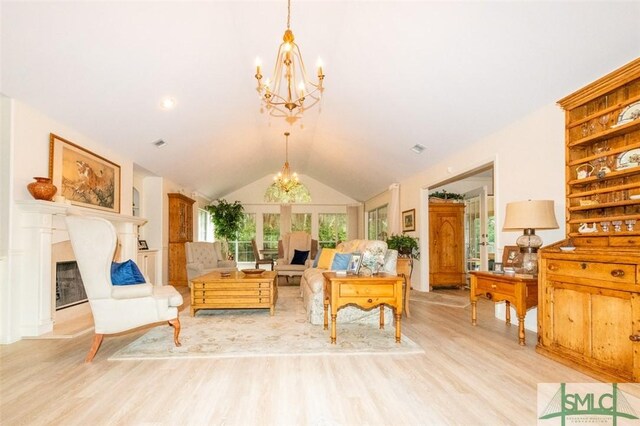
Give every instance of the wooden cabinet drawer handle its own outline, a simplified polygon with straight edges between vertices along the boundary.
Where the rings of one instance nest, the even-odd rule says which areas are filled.
[[[615,269],[611,271],[611,275],[614,277],[622,277],[626,274],[625,273],[623,270],[619,269]]]
[[[629,341],[630,340],[634,342],[640,342],[640,335],[630,335],[629,337]]]
[[[368,303],[372,303],[372,299],[368,299],[367,301]]]
[[[558,265],[551,263],[548,265],[548,269],[551,271],[557,271],[559,269]]]
[[[583,263],[580,264],[581,269],[585,270],[587,268],[587,264],[583,262]]]
[[[492,300],[492,294],[488,292],[487,291],[486,295],[485,295],[488,300]]]

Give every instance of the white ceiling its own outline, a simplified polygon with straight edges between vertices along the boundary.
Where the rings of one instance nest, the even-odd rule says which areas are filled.
[[[446,155],[489,134],[536,109],[549,104],[640,55],[640,2],[503,2],[293,1],[291,26],[306,62],[312,66],[320,56],[325,64],[325,95],[320,109],[311,110],[291,129],[290,158],[293,168],[339,190],[354,199],[365,200],[395,182],[427,168]],[[280,169],[283,161],[285,121],[261,114],[253,77],[255,56],[262,57],[264,74],[269,75],[286,24],[286,1],[182,2],[1,1],[1,92],[24,102],[129,156],[143,168],[215,198]],[[178,101],[173,111],[160,110],[160,98],[169,95]],[[417,142],[428,148],[419,156],[410,149]],[[158,150],[151,144],[162,137],[169,145]]]

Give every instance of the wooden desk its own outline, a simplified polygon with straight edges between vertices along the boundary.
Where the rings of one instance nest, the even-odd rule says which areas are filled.
[[[331,343],[336,344],[336,322],[338,309],[348,304],[354,304],[365,309],[369,309],[380,306],[380,329],[384,329],[384,304],[388,305],[394,309],[395,325],[395,339],[398,344],[401,340],[401,318],[403,307],[403,283],[405,279],[401,276],[389,275],[381,273],[377,275],[368,277],[353,275],[339,276],[332,272],[323,273],[324,279],[324,330],[328,329],[328,309],[330,304],[332,322],[330,338]]]
[[[472,325],[476,325],[477,321],[477,309],[476,305],[478,296],[482,296],[495,302],[506,301],[506,312],[505,319],[507,324],[510,324],[510,306],[513,302],[518,317],[519,337],[519,345],[525,345],[524,321],[526,312],[529,308],[537,306],[538,300],[538,282],[537,278],[525,278],[511,275],[495,274],[488,272],[471,272],[470,284],[471,284],[470,298],[472,309]]]

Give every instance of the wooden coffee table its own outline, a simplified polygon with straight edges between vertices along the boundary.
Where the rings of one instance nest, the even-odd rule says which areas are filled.
[[[367,310],[380,305],[380,329],[384,329],[384,304],[394,308],[395,324],[395,339],[398,344],[401,340],[401,317],[403,309],[403,277],[381,273],[377,275],[368,277],[355,275],[338,275],[334,272],[326,272],[322,274],[325,278],[324,287],[324,330],[328,329],[328,309],[330,304],[332,321],[330,339],[331,343],[336,344],[336,322],[338,309],[349,304],[354,304]]]
[[[228,277],[224,277],[218,272],[212,272],[191,280],[191,315],[193,316],[198,309],[210,309],[261,308],[270,309],[270,315],[274,315],[278,292],[276,280],[277,273],[272,271],[266,271],[259,275],[249,275],[239,271],[233,271]]]

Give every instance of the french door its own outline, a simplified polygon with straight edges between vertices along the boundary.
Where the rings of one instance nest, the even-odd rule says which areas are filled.
[[[465,193],[465,263],[467,272],[476,270],[485,271],[489,270],[489,211],[487,191],[487,187],[484,186]]]

